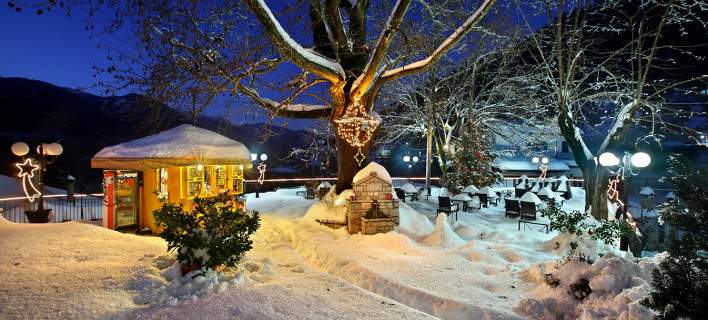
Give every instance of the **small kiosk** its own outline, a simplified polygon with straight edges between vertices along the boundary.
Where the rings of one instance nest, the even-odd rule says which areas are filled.
[[[157,134],[102,149],[91,160],[91,167],[104,169],[104,186],[105,202],[103,218],[103,225],[110,229],[133,228],[141,230],[148,228],[154,233],[157,228],[151,213],[160,207],[162,202],[181,203],[188,209],[193,198],[214,196],[221,192],[229,192],[236,195],[243,194],[243,168],[251,166],[250,152],[242,143],[208,130],[184,124]]]

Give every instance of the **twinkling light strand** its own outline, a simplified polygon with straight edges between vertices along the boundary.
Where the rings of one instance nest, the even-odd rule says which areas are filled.
[[[342,118],[335,120],[337,133],[340,138],[353,147],[359,148],[354,158],[360,166],[366,156],[361,148],[371,141],[374,131],[378,128],[380,121],[372,117],[361,103],[355,101],[352,106],[348,108]]]

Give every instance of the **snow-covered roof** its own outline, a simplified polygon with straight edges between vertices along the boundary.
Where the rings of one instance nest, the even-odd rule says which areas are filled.
[[[493,165],[498,168],[502,170],[509,171],[535,171],[539,170],[537,164],[532,163],[530,159],[522,157],[514,157],[512,158],[500,158],[494,161]],[[548,169],[550,171],[563,171],[570,170],[569,166],[563,161],[557,159],[549,158]]]
[[[352,183],[356,184],[372,175],[376,175],[380,179],[381,179],[390,184],[392,184],[392,180],[390,175],[386,169],[381,165],[375,162],[371,162],[365,167],[360,170],[354,177]]]
[[[250,164],[250,152],[242,143],[214,132],[187,124],[183,124],[174,128],[152,135],[102,149],[91,160],[91,168],[142,170],[147,169],[199,164],[208,165]]]
[[[17,178],[3,175],[0,175],[0,198],[7,198],[24,197],[26,196],[22,188],[22,184]],[[44,185],[44,195],[65,195],[66,191],[64,190]]]

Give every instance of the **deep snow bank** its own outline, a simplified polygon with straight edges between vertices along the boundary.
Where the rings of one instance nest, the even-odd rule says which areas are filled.
[[[523,276],[538,285],[530,291],[530,297],[522,299],[514,310],[528,317],[534,319],[649,319],[653,317],[653,313],[638,303],[650,292],[651,272],[666,255],[659,255],[653,259],[644,259],[637,263],[614,254],[609,253],[590,264],[584,261],[572,260],[556,268],[553,262],[535,265],[528,269]],[[583,299],[578,298],[571,287],[586,281],[592,293]],[[554,278],[558,280],[558,284],[554,287],[543,282],[547,273],[552,273]]]

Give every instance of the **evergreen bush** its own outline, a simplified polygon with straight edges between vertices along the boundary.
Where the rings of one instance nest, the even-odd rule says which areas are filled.
[[[242,202],[238,201],[232,196],[225,193],[209,198],[194,198],[191,210],[185,210],[181,204],[169,203],[165,202],[160,209],[153,212],[159,230],[159,236],[166,240],[169,250],[177,250],[178,260],[183,265],[195,265],[205,268],[214,268],[218,266],[232,267],[237,265],[244,253],[252,249],[252,241],[249,237],[260,227],[260,219],[257,211],[246,212]]]

